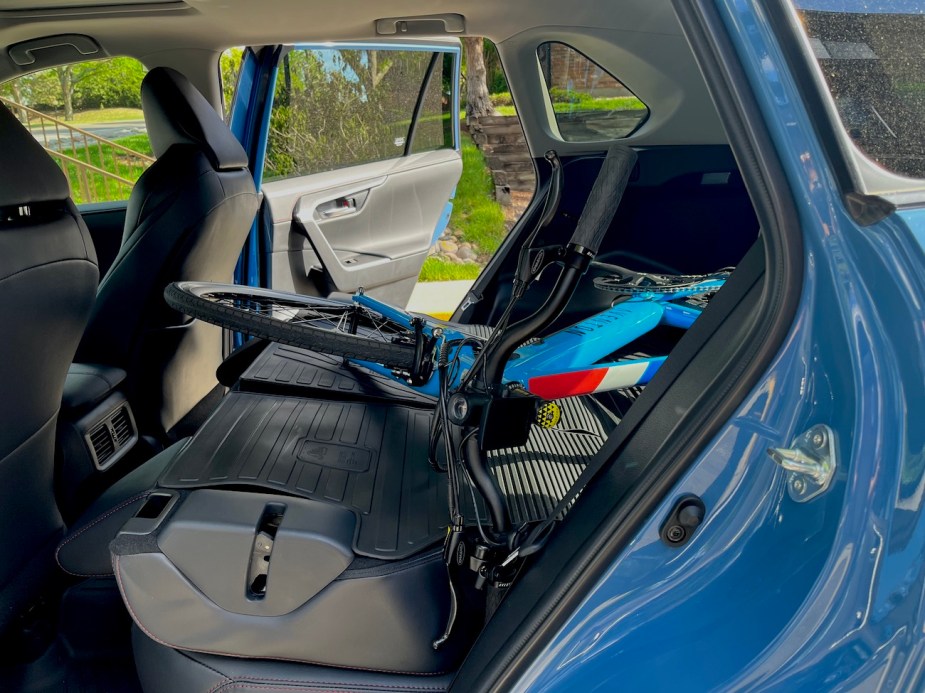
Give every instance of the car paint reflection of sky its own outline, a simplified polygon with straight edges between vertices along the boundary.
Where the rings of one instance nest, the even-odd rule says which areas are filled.
[[[806,10],[868,14],[925,14],[925,7],[918,1],[913,2],[901,0],[875,0],[871,1],[859,0],[795,0],[794,5],[797,9]]]

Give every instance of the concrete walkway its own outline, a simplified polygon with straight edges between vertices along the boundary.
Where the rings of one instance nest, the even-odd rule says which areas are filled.
[[[409,311],[424,313],[440,319],[448,319],[462,301],[475,280],[458,280],[456,281],[432,282],[420,282],[415,286],[407,307]]]

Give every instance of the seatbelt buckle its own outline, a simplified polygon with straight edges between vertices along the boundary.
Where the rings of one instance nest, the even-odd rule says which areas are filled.
[[[506,568],[514,562],[520,556],[520,552],[519,548],[515,548],[500,564],[500,568]]]
[[[466,295],[464,300],[462,304],[459,309],[461,313],[465,312],[468,308],[474,305],[482,300],[482,295],[474,291],[469,291]]]

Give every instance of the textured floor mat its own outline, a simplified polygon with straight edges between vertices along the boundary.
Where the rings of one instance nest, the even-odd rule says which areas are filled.
[[[391,379],[369,371],[359,366],[344,362],[343,358],[274,343],[269,345],[242,375],[237,388],[242,391],[348,400],[358,400],[408,404],[413,406],[434,407],[434,399],[405,387]]]
[[[403,558],[443,538],[447,520],[446,477],[433,471],[426,460],[431,412],[405,406],[296,398],[231,392],[220,409],[196,435],[163,476],[160,485],[173,488],[215,487],[228,485],[256,487],[334,503],[355,511],[359,519],[354,548],[358,554],[379,558]]]
[[[353,547],[358,554],[381,559],[396,559],[408,556],[443,539],[448,520],[447,477],[434,471],[426,460],[432,412],[414,406],[302,398],[233,391],[167,471],[159,483],[168,488],[254,487],[342,505],[354,511],[360,519]],[[557,427],[546,430],[534,425],[526,446],[489,452],[488,464],[508,502],[514,524],[545,519],[616,425],[617,419],[590,396],[560,401],[562,416]],[[475,514],[468,492],[462,503],[472,521],[485,516],[484,509]]]

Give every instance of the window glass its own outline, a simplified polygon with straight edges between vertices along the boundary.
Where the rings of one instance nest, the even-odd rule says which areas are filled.
[[[901,2],[860,2],[856,0],[805,0],[797,2],[800,17],[844,127],[857,147],[871,159],[895,173],[918,178],[925,177],[925,34],[925,16],[919,7],[903,12]]]
[[[221,80],[223,113],[226,123],[230,124],[231,110],[233,106],[239,73],[243,59],[244,47],[235,47],[226,50],[221,54],[219,62],[219,75]]]
[[[428,77],[428,81],[422,96],[420,112],[413,135],[413,139],[410,149],[411,153],[425,152],[454,146],[454,131],[452,119],[453,110],[451,101],[453,93],[453,81],[455,77],[453,54],[435,54],[435,62]]]
[[[434,54],[427,51],[392,51],[357,49],[294,49],[285,56],[279,68],[270,123],[265,169],[265,181],[304,175],[403,156],[416,106]],[[421,133],[421,148],[429,148],[444,131],[431,129]],[[429,113],[442,118],[432,95]],[[436,87],[440,85],[439,74],[434,80]]]
[[[565,44],[549,41],[539,46],[537,53],[561,136],[565,141],[596,141],[623,138],[635,131],[646,119],[649,112],[646,106],[624,85],[612,75],[580,52]]]
[[[141,109],[140,87],[146,68],[134,58],[120,57],[104,60],[65,65],[25,75],[0,84],[0,102],[14,113],[66,173],[74,201],[79,204],[124,200],[128,198],[135,182],[144,170],[154,161]]]

